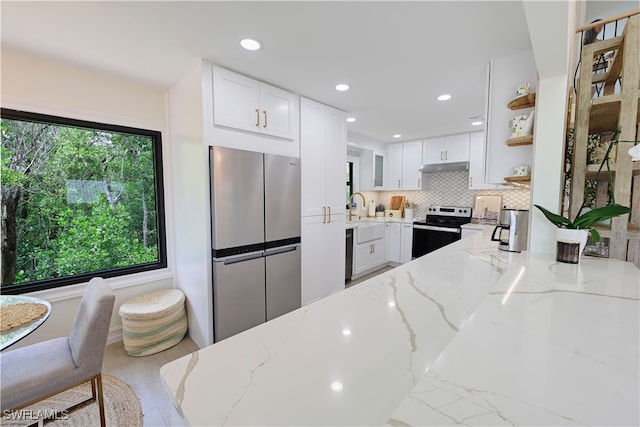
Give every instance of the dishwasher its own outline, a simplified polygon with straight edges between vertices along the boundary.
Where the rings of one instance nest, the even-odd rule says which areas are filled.
[[[345,281],[350,280],[352,276],[353,260],[353,229],[346,229],[346,245],[345,276]]]

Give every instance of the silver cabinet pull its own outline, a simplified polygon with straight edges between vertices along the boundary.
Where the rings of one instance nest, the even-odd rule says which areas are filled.
[[[256,113],[256,122],[255,126],[258,127],[259,127],[259,113],[260,113],[259,109],[255,109]]]
[[[327,223],[331,223],[331,208],[329,207],[327,207],[328,211],[328,219]]]
[[[263,128],[267,128],[268,124],[268,121],[267,114],[266,110],[263,110],[264,118],[264,123]]]

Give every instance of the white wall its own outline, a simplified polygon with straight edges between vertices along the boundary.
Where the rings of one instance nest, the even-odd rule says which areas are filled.
[[[190,336],[198,346],[203,347],[213,342],[212,295],[211,262],[209,189],[208,176],[208,147],[204,144],[206,128],[209,133],[213,124],[205,125],[204,117],[214,117],[203,113],[203,85],[211,79],[210,69],[199,64],[190,73],[169,92],[169,110],[174,174],[176,249],[176,279],[177,287],[184,291],[187,299],[187,308]]]
[[[536,117],[534,133],[534,143],[531,203],[540,205],[559,214],[562,194],[564,146],[565,142],[568,96],[572,75],[570,71],[571,54],[575,38],[574,34],[576,14],[576,1],[565,2],[523,2],[538,72],[538,90],[536,102]],[[533,208],[530,216],[529,251],[535,252],[555,253],[555,227],[546,220],[539,210]]]
[[[137,83],[119,79],[113,76],[15,52],[3,46],[1,69],[1,107],[46,114],[155,130],[163,132],[163,151],[169,268],[159,271],[141,273],[107,280],[116,293],[116,304],[111,324],[110,343],[121,339],[121,322],[118,314],[119,306],[131,297],[154,290],[171,288],[173,284],[173,222],[172,209],[170,140],[166,131],[166,97],[163,91]],[[56,337],[68,335],[85,284],[32,293],[52,302],[52,314],[43,326],[14,347],[22,346]]]

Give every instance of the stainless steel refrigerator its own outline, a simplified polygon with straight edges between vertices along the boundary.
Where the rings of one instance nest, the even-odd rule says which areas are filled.
[[[213,279],[214,341],[219,341],[300,307],[301,303],[301,273],[300,240],[301,228],[300,159],[221,147],[210,147]]]

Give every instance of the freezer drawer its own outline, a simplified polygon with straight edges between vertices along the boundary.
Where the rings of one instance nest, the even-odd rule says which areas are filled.
[[[266,319],[265,306],[265,259],[260,252],[252,259],[236,262],[239,259],[213,262],[214,318],[214,341],[219,341],[263,323]]]
[[[266,265],[266,297],[267,307],[266,311],[267,321],[301,307],[301,253],[299,245],[294,246],[283,247],[267,251],[265,255]]]

